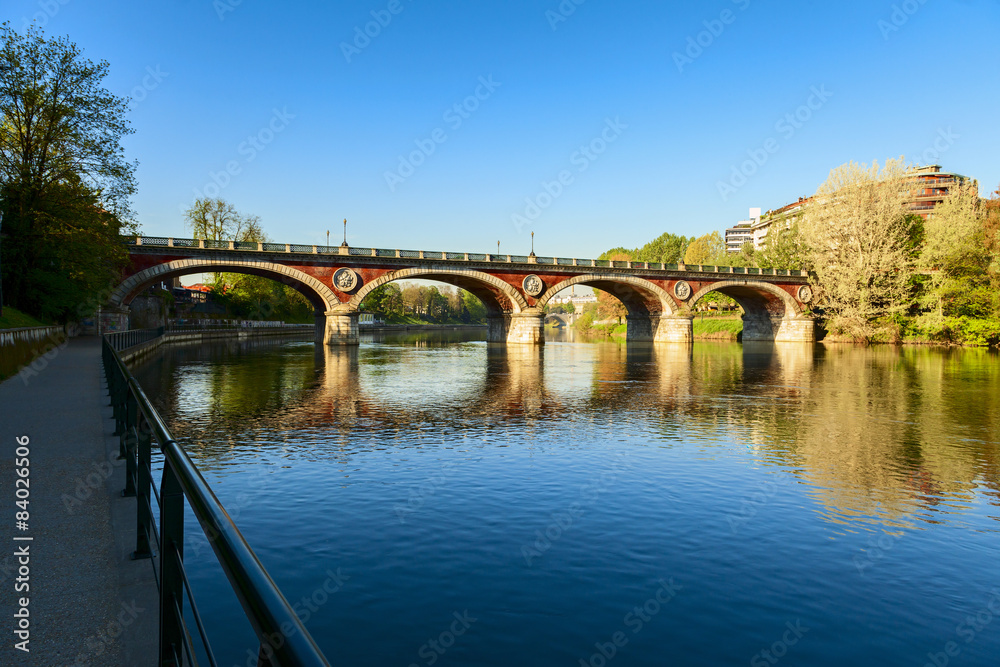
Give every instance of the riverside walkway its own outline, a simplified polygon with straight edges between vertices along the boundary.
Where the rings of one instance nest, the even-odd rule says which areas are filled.
[[[135,546],[136,498],[122,498],[126,467],[117,458],[119,447],[103,377],[100,339],[91,337],[71,339],[66,346],[35,362],[36,374],[15,376],[0,383],[0,495],[0,540],[0,607],[3,613],[0,665],[53,666],[142,666],[155,664],[158,631],[157,592],[150,560],[129,560]],[[25,435],[28,439],[30,482],[28,530],[17,529],[15,456]],[[16,634],[21,597],[28,598],[28,654],[14,647],[21,640]],[[28,547],[28,575],[24,576],[15,551]],[[15,592],[17,583],[27,583],[31,589]]]

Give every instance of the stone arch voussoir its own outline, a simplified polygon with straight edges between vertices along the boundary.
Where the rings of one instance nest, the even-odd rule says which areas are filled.
[[[342,310],[356,312],[364,299],[370,292],[388,283],[401,280],[412,279],[439,280],[437,281],[448,282],[447,278],[452,276],[462,279],[477,282],[493,291],[501,293],[509,302],[513,313],[519,313],[528,309],[529,305],[524,298],[513,286],[494,276],[483,272],[450,268],[410,268],[389,273],[368,283],[361,287],[348,303],[343,305]]]
[[[667,291],[653,283],[638,277],[616,274],[585,274],[568,279],[550,288],[539,298],[538,307],[543,307],[557,294],[565,289],[577,284],[600,283],[607,283],[612,282],[630,286],[660,302],[662,315],[674,315],[676,310],[675,303]]]
[[[145,285],[170,277],[192,273],[223,272],[244,273],[267,277],[283,282],[281,278],[289,278],[302,287],[301,291],[315,303],[317,299],[327,312],[338,305],[339,301],[333,291],[316,278],[296,269],[276,263],[247,260],[183,259],[162,264],[140,271],[125,279],[112,293],[109,299],[111,305],[120,307],[126,305]]]
[[[802,317],[802,310],[797,300],[785,291],[774,285],[764,281],[749,279],[729,279],[707,285],[694,294],[687,303],[692,310],[701,298],[711,292],[716,291],[725,294],[725,288],[736,288],[742,290],[750,290],[760,292],[761,296],[768,295],[776,297],[785,305],[785,317]],[[726,294],[739,301],[739,297]]]

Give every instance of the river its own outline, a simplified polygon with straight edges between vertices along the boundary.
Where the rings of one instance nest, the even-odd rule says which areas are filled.
[[[1000,355],[987,350],[717,343],[636,346],[552,336],[543,349],[487,346],[483,332],[384,335],[351,350],[277,341],[166,348],[135,370],[140,381],[333,665],[854,665],[997,665],[1000,643]],[[206,540],[189,513],[185,561],[221,665],[255,665],[256,641]]]

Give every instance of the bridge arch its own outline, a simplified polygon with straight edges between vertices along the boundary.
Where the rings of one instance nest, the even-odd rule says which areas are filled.
[[[317,279],[299,270],[276,263],[247,260],[238,261],[204,258],[194,258],[173,261],[148,268],[138,272],[125,279],[112,293],[109,299],[111,305],[117,307],[127,306],[143,289],[154,283],[193,273],[222,272],[242,273],[264,277],[283,283],[302,293],[318,312],[325,313],[338,305],[339,301],[333,291]]]
[[[796,299],[787,292],[767,282],[744,279],[729,279],[710,284],[697,291],[687,303],[692,310],[702,298],[712,292],[719,292],[734,299],[743,309],[747,317],[757,319],[787,317],[801,317],[803,313]]]
[[[558,293],[574,285],[581,284],[593,287],[612,294],[621,301],[626,308],[630,317],[669,316],[675,314],[674,302],[666,290],[649,281],[633,276],[609,274],[610,275],[588,274],[570,278],[549,288],[539,299],[537,307],[542,308]]]
[[[386,274],[363,285],[341,310],[356,312],[367,295],[374,290],[391,282],[410,279],[434,280],[458,287],[471,293],[482,301],[489,315],[516,314],[528,310],[529,306],[523,296],[511,285],[496,277],[479,271],[442,268],[409,268]]]

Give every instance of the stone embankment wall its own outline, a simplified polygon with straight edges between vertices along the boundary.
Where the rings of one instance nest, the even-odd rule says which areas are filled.
[[[22,368],[40,356],[56,354],[65,344],[68,338],[61,326],[49,326],[0,330],[0,380],[13,376]]]
[[[316,332],[311,324],[298,329],[289,327],[235,329],[211,331],[168,331],[162,336],[120,352],[120,356],[124,362],[129,363],[155,350],[162,345],[169,344],[195,343],[213,340],[248,340],[261,337],[276,337],[281,336],[304,340],[313,340]]]

